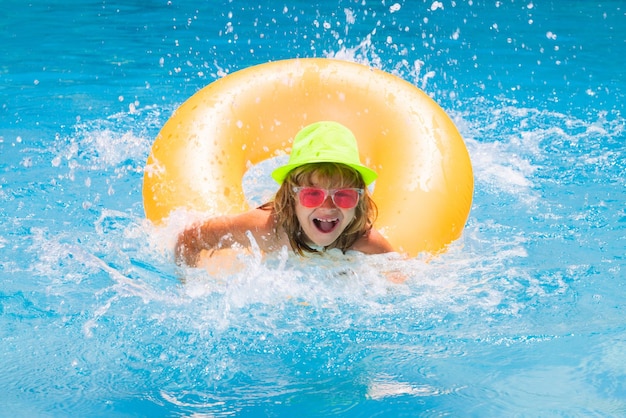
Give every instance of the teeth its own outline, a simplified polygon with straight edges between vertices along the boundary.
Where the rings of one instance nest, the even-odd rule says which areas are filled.
[[[317,228],[322,232],[326,233],[332,231],[339,222],[339,218],[329,219],[325,219],[315,218],[314,222]]]

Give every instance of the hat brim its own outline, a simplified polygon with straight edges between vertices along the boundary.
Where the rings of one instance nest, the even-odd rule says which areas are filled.
[[[292,170],[301,166],[312,163],[331,162],[343,164],[352,168],[360,174],[364,181],[365,185],[369,185],[377,179],[378,175],[376,172],[363,165],[352,164],[343,162],[323,160],[324,161],[309,161],[306,163],[301,163],[289,164],[276,168],[271,174],[272,178],[279,184],[283,183],[285,179]]]

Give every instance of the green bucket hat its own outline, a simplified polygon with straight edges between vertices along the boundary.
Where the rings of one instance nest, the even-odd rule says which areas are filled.
[[[281,185],[291,170],[309,163],[329,162],[345,164],[360,173],[366,185],[371,184],[378,176],[376,172],[363,165],[360,161],[357,142],[353,133],[346,127],[339,123],[331,121],[322,121],[308,125],[298,132],[294,139],[291,153],[287,164],[276,169],[271,174],[274,180]]]

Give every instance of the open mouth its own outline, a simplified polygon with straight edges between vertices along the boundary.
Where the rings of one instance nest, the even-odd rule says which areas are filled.
[[[319,231],[323,233],[327,233],[332,232],[339,223],[339,219],[338,218],[330,219],[324,219],[316,218],[312,220],[314,224]]]

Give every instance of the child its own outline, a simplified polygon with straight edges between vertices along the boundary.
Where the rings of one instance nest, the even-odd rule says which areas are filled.
[[[273,200],[257,208],[238,215],[216,217],[185,230],[178,238],[175,250],[177,262],[196,267],[202,250],[217,250],[234,246],[251,247],[250,234],[262,251],[271,252],[286,246],[299,255],[337,248],[344,252],[354,250],[369,254],[385,253],[394,251],[388,241],[372,226],[378,211],[366,187],[378,177],[374,171],[361,164],[356,139],[350,130],[337,122],[323,121],[306,126],[295,137],[288,163],[272,172],[272,177],[281,185]]]

